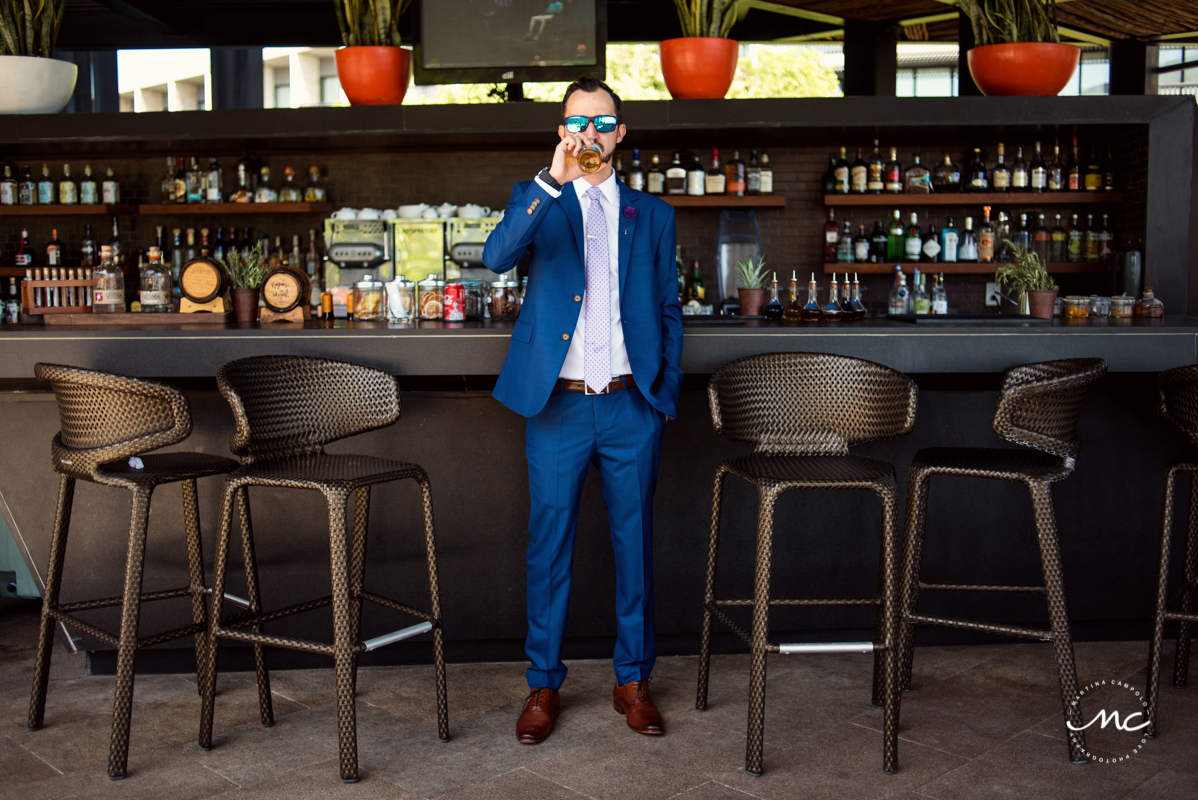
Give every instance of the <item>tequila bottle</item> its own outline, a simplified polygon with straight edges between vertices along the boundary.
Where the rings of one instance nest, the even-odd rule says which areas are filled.
[[[83,177],[79,185],[79,203],[85,205],[90,205],[97,204],[98,198],[97,185],[93,177],[90,165],[85,165]]]
[[[101,247],[100,263],[93,272],[93,313],[112,313],[125,311],[124,276],[119,266],[114,263],[112,247],[106,245]]]
[[[79,203],[79,185],[71,178],[70,164],[64,164],[63,171],[63,176],[58,185],[58,203],[65,205],[74,205]]]
[[[239,164],[238,169],[238,189],[230,195],[229,202],[234,203],[249,203],[254,202],[254,197],[248,185],[248,176],[244,164]]]
[[[302,201],[303,195],[299,188],[294,181],[294,169],[289,166],[285,168],[285,177],[283,186],[279,189],[278,198],[279,203],[297,203]]]
[[[42,178],[37,185],[37,200],[38,204],[45,205],[54,204],[55,200],[55,185],[50,176],[49,168],[47,164],[43,164],[42,173]]]
[[[259,184],[254,196],[254,202],[259,203],[273,203],[278,202],[278,194],[270,184],[270,168],[267,166],[262,166],[260,170]]]
[[[206,197],[205,177],[206,173],[201,170],[197,157],[193,156],[190,159],[190,166],[186,173],[187,203],[201,203],[205,201]]]
[[[223,195],[223,171],[216,157],[210,157],[206,173],[206,181],[204,202],[209,203],[221,203]]]
[[[102,201],[105,204],[115,205],[120,203],[120,185],[116,178],[112,167],[107,167],[105,178],[101,185]]]
[[[162,251],[157,247],[149,247],[149,261],[141,270],[139,299],[142,312],[169,312],[173,310],[172,301],[173,296],[171,271],[162,263]]]
[[[327,192],[325,188],[321,183],[321,175],[319,167],[313,166],[309,168],[309,182],[305,189],[304,196],[305,202],[314,203],[323,202],[327,202]]]
[[[11,166],[5,164],[4,171],[4,176],[0,183],[0,205],[16,205],[18,202],[18,191],[17,182],[13,176]]]

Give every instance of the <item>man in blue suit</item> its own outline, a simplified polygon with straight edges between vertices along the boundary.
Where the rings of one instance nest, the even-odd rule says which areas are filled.
[[[614,706],[639,733],[662,734],[662,717],[652,703],[647,682],[655,662],[652,551],[652,510],[664,423],[676,416],[681,382],[682,325],[676,275],[674,211],[667,203],[619,183],[611,165],[612,154],[625,135],[619,97],[602,81],[584,78],[566,88],[553,162],[532,180],[516,184],[503,219],[487,240],[482,259],[489,269],[502,274],[529,256],[529,286],[493,396],[526,419],[526,444],[531,504],[527,561],[527,676],[530,692],[516,726],[518,741],[531,745],[548,738],[559,709],[558,691],[568,670],[559,658],[566,628],[573,548],[581,492],[590,464],[598,466],[608,513],[617,574]],[[598,150],[603,162],[597,172],[584,175],[577,157],[587,147]]]

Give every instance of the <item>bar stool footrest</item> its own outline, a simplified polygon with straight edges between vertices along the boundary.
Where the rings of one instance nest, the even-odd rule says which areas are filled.
[[[769,599],[768,606],[825,606],[848,605],[867,606],[872,605],[877,606],[881,604],[880,598],[832,598],[828,599],[812,598],[802,598],[798,599]],[[731,600],[714,600],[715,607],[752,607],[754,601],[750,599],[733,599]]]
[[[58,604],[57,611],[70,612],[89,610],[119,606],[123,604],[123,596],[92,600]],[[193,590],[189,587],[179,589],[167,590],[140,594],[140,602],[150,602],[192,596]]]
[[[272,611],[255,614],[243,612],[221,621],[221,629],[240,628],[272,621],[324,607],[332,605],[332,596],[330,595]],[[235,599],[230,602],[237,603]]]
[[[362,590],[358,595],[362,599],[420,619],[428,621],[436,624],[437,620],[430,614],[394,600]]]
[[[845,643],[798,643],[778,645],[778,652],[782,655],[816,653],[852,653],[856,652],[865,653],[886,649],[885,645],[876,645],[872,642],[861,642],[853,643],[847,642]]]
[[[426,621],[393,632],[368,639],[361,643],[362,649],[367,652],[430,631],[435,627],[431,621]]]
[[[959,628],[989,632],[1048,641],[1052,639],[1051,631],[958,619],[936,617],[918,614],[905,614],[902,621],[906,623],[917,623]]]
[[[1044,593],[1046,590],[1044,586],[998,585],[986,584],[938,584],[919,582],[919,590],[956,591],[979,591],[1012,592]]]
[[[1185,622],[1198,623],[1198,614],[1193,613],[1175,612],[1166,611],[1163,616],[1167,620],[1183,621]]]

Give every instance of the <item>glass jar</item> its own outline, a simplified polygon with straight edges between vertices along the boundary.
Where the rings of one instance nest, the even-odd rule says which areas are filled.
[[[1133,316],[1133,310],[1135,303],[1134,298],[1130,297],[1126,295],[1110,297],[1110,316],[1113,318],[1129,318]]]
[[[495,320],[513,320],[518,316],[520,308],[520,297],[519,292],[520,284],[516,281],[496,281],[491,283],[490,298],[490,308],[491,318]]]
[[[425,320],[438,320],[442,319],[444,304],[445,282],[435,273],[430,273],[427,278],[417,284],[418,292],[417,306],[420,319]]]
[[[1064,305],[1063,316],[1067,319],[1076,319],[1087,318],[1089,314],[1090,298],[1085,296],[1067,296],[1064,300]]]
[[[1152,287],[1147,285],[1144,290],[1143,297],[1135,303],[1133,314],[1136,317],[1158,318],[1163,317],[1163,304],[1160,300],[1155,298]]]
[[[386,284],[388,299],[388,315],[391,320],[407,322],[412,320],[415,314],[416,302],[416,284],[402,276]]]
[[[483,318],[483,308],[487,301],[484,291],[483,283],[479,281],[466,281],[462,283],[464,290],[465,320],[474,320]]]
[[[386,314],[386,308],[383,283],[375,279],[374,275],[366,275],[362,280],[354,284],[354,320],[379,321],[385,320]]]
[[[1090,295],[1089,317],[1110,317],[1110,298]]]

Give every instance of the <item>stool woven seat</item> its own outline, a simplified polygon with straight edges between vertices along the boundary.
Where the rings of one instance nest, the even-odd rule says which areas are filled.
[[[251,643],[254,647],[262,724],[272,725],[273,714],[264,644],[333,656],[335,662],[340,778],[347,783],[358,780],[358,760],[355,698],[358,656],[363,652],[432,631],[438,735],[443,742],[449,738],[441,619],[430,487],[426,473],[419,465],[374,456],[325,453],[326,443],[394,424],[400,416],[399,390],[394,376],[365,366],[338,361],[292,356],[261,356],[237,360],[220,367],[217,386],[232,408],[237,426],[229,445],[243,463],[225,479],[214,573],[214,596],[224,598],[234,502],[238,506],[247,588],[244,611],[227,616],[218,603],[213,614],[207,658],[201,683],[202,704],[199,743],[203,749],[211,748],[215,700],[217,641],[224,638]],[[248,493],[250,486],[279,487],[320,491],[328,503],[332,594],[266,612],[260,596]],[[431,610],[427,612],[365,590],[366,549],[371,486],[406,479],[415,480],[420,488]],[[333,607],[333,644],[265,634],[264,623],[329,606]],[[365,642],[360,641],[361,606],[364,599],[423,621]]]
[[[883,766],[888,773],[897,770],[897,727],[899,696],[897,678],[898,551],[896,482],[892,464],[848,452],[851,444],[906,435],[914,425],[917,396],[915,384],[896,370],[861,359],[814,353],[771,353],[744,358],[725,365],[709,380],[708,393],[714,426],[719,436],[753,444],[753,454],[724,461],[716,469],[705,595],[696,709],[707,708],[713,619],[719,619],[751,647],[749,716],[745,768],[752,775],[762,774],[767,653],[799,652],[808,645],[780,645],[769,641],[768,609],[778,606],[872,605],[878,607],[876,642],[820,646],[823,650],[874,651],[873,703],[884,707]],[[771,597],[774,510],[778,500],[787,490],[862,489],[876,493],[883,503],[878,596],[865,598],[783,599]],[[754,593],[751,599],[716,599],[715,592],[723,485],[729,474],[753,483],[759,496]],[[751,631],[746,631],[727,613],[736,606],[752,608]],[[801,532],[814,536],[829,536],[828,528]]]
[[[59,409],[61,428],[50,446],[54,469],[61,474],[55,526],[51,542],[28,723],[34,731],[43,725],[55,622],[67,624],[117,648],[116,683],[107,775],[114,779],[126,776],[131,719],[135,653],[138,649],[191,635],[196,637],[197,677],[205,658],[207,619],[196,484],[198,478],[225,474],[238,467],[234,460],[206,454],[183,452],[148,454],[152,450],[181,442],[190,435],[192,424],[187,399],[178,389],[162,384],[109,373],[41,363],[34,366],[37,379],[51,383]],[[130,490],[133,496],[123,596],[60,604],[64,562],[76,479]],[[142,587],[149,511],[152,493],[158,485],[181,482],[189,581],[186,587],[143,594]],[[148,637],[138,637],[140,603],[145,601],[191,597],[192,624]],[[109,633],[69,612],[121,607],[120,634]]]
[[[1106,373],[1107,363],[1100,359],[1071,359],[1023,365],[1005,372],[992,427],[1003,440],[1034,449],[956,448],[931,448],[917,451],[909,471],[902,576],[901,689],[910,689],[913,655],[913,627],[916,623],[968,629],[1054,642],[1064,719],[1076,729],[1082,725],[1071,636],[1065,602],[1063,578],[1051,485],[1071,475],[1082,446],[1075,427],[1086,391]],[[1030,490],[1044,580],[1043,586],[1011,586],[992,584],[935,584],[921,582],[920,574],[930,481],[935,474],[1022,482]],[[919,614],[916,609],[920,590],[967,591],[1044,592],[1051,624],[1048,630]],[[1083,733],[1078,732],[1069,737],[1070,759],[1078,764],[1086,760]]]

